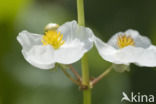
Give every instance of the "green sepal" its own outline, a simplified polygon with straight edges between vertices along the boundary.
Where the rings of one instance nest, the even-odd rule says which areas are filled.
[[[125,72],[125,71],[129,72],[130,70],[130,65],[118,64],[113,64],[113,69],[117,72]]]

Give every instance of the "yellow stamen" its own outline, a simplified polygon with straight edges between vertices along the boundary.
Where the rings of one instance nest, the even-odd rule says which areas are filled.
[[[130,45],[133,46],[135,45],[135,43],[133,39],[134,38],[132,38],[129,36],[123,35],[119,35],[117,40],[117,44],[119,48],[123,48]]]
[[[65,41],[61,39],[63,39],[63,34],[60,34],[62,33],[55,31],[57,30],[50,30],[44,33],[46,34],[44,35],[42,41],[43,45],[48,45],[48,44],[52,46],[53,46],[53,48],[57,49],[64,44]]]

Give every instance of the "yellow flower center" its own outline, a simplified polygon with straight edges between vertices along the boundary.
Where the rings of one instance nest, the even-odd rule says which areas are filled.
[[[133,46],[135,45],[135,43],[133,39],[134,38],[132,38],[129,36],[123,35],[119,35],[117,40],[117,44],[119,48],[123,48],[130,45]]]
[[[62,33],[55,31],[57,30],[50,30],[44,33],[46,34],[44,35],[42,41],[43,45],[48,45],[48,44],[52,46],[53,46],[53,48],[57,49],[64,44],[64,43],[66,41],[62,40],[63,36],[63,34],[60,34]]]

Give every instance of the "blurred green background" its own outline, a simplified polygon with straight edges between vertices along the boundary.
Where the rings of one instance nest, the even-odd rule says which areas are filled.
[[[25,30],[36,33],[42,34],[44,26],[48,23],[51,22],[62,24],[67,21],[75,20],[77,19],[76,4],[76,0],[0,0],[0,68],[0,104],[82,104],[82,94],[78,87],[68,80],[60,70],[55,72],[51,71],[40,70],[28,64],[24,59],[21,53],[21,46],[17,43],[16,37],[20,31]],[[152,43],[156,45],[156,0],[85,0],[85,4],[86,22],[87,26],[91,27],[96,35],[106,41],[115,33],[120,31],[124,31],[130,28],[138,30],[142,34],[148,36],[152,41]],[[94,88],[92,93],[93,97],[93,104],[121,104],[122,91],[125,91],[128,95],[131,92],[140,92],[143,94],[156,94],[156,68],[142,68],[131,64],[131,71],[123,73],[118,73],[114,71],[98,83]],[[106,69],[110,65],[111,64],[107,62],[102,60],[98,54],[96,49],[94,47],[89,53],[89,61],[91,72],[92,78],[98,75]],[[80,73],[80,62],[74,63],[74,65]],[[124,104],[129,104],[125,102],[124,102]]]

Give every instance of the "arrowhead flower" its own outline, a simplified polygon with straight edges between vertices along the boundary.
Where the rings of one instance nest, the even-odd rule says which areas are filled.
[[[72,21],[66,23],[61,26],[59,26],[56,24],[51,24],[54,28],[50,30],[49,30],[49,26],[45,28],[49,31],[44,32],[46,33],[42,35],[28,32],[28,31],[21,31],[17,37],[18,42],[21,44],[22,48],[22,53],[25,59],[32,65],[41,69],[47,69],[54,68],[55,64],[55,63],[66,64],[71,64],[81,59],[81,58],[86,52],[92,48],[93,44],[92,37],[93,37],[93,33],[91,30],[91,29],[83,27],[78,25],[76,21]]]
[[[122,64],[129,65],[130,63],[134,63],[140,66],[152,67],[156,67],[156,46],[152,45],[150,40],[147,37],[143,36],[140,35],[139,32],[138,32],[134,30],[128,30],[125,32],[121,32],[117,33],[106,43],[99,39],[100,38],[94,37],[95,44],[99,53],[102,58],[110,62],[117,64]]]

